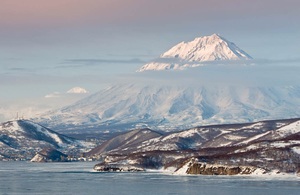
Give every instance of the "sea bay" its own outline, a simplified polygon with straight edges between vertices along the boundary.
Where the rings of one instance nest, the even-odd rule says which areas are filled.
[[[294,175],[272,176],[197,176],[174,175],[156,171],[133,173],[114,173],[94,172],[92,168],[95,162],[57,163],[40,163],[18,162],[0,162],[0,193],[3,194],[125,194],[210,194],[208,195],[221,194],[225,195],[234,194],[241,194],[245,195],[256,194],[273,195],[285,194],[294,195],[299,194],[300,186],[300,178]]]

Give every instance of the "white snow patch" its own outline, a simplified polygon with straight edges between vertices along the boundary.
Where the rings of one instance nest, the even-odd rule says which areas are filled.
[[[245,138],[244,136],[232,135],[226,135],[223,137],[229,140],[232,140],[237,141],[242,139],[246,139]]]
[[[279,142],[274,142],[270,144],[271,147],[280,148],[284,148],[294,144],[299,144],[300,142],[298,141],[290,141],[286,142],[282,141],[277,141]]]
[[[268,134],[270,132],[264,132],[266,133],[259,134],[250,138],[245,140],[242,142],[240,142],[240,146],[242,144],[247,144],[252,141],[256,140]]]
[[[259,123],[255,123],[251,125],[243,127],[242,129],[261,129],[263,125],[263,123],[261,122],[257,122]]]
[[[277,130],[275,131],[281,136],[287,136],[292,134],[299,133],[300,131],[300,121],[296,121]]]
[[[258,168],[251,174],[249,175],[257,175],[255,176],[264,175],[265,174],[265,170]]]
[[[37,130],[43,133],[49,137],[50,137],[55,140],[55,143],[56,141],[59,145],[63,145],[63,142],[57,134],[52,133],[45,129],[40,126],[38,126],[36,125]]]
[[[257,149],[260,147],[257,145],[251,145],[244,148],[240,149],[234,151],[234,153],[238,153],[245,152]]]
[[[170,135],[163,138],[162,141],[165,141],[171,139],[180,137],[182,138],[186,138],[194,136],[195,134],[201,136],[201,135],[198,129],[190,129],[192,130],[183,131],[178,133],[174,133]]]
[[[293,152],[298,153],[296,154],[300,154],[300,146],[297,146],[292,148]]]
[[[180,168],[176,171],[173,173],[176,175],[186,175],[187,173],[187,171],[193,162],[192,158],[190,161],[186,163]]]
[[[17,122],[18,121],[13,121],[13,127],[12,125],[11,130],[14,130],[15,131],[20,129],[20,127]]]

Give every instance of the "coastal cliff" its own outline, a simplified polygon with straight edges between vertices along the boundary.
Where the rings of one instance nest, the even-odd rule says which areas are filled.
[[[238,174],[242,175],[246,175],[254,173],[257,169],[258,168],[247,166],[231,166],[221,165],[207,164],[199,163],[195,163],[191,165],[186,172],[188,174],[192,174],[211,175],[238,175]]]
[[[185,174],[206,175],[245,175],[256,174],[260,173],[261,174],[265,174],[267,171],[263,169],[252,166],[240,166],[216,164],[211,164],[203,162],[199,162],[195,159],[193,158],[183,164],[180,168],[175,171],[175,174]]]

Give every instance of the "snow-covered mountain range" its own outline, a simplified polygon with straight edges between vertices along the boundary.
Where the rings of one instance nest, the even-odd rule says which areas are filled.
[[[216,34],[212,34],[214,35],[200,37],[196,38],[192,41],[188,42],[182,42],[176,45],[169,50],[162,54],[159,58],[154,61],[148,63],[141,67],[137,72],[141,72],[149,70],[153,70],[155,71],[159,70],[184,69],[190,67],[195,67],[205,65],[205,62],[209,61],[230,60],[248,60],[253,58],[242,50],[235,45],[235,44]]]
[[[133,130],[114,137],[88,152],[87,155],[112,154],[128,155],[134,153],[156,151],[167,151],[196,150],[207,148],[211,148],[232,147],[236,146],[241,147],[246,147],[245,150],[247,149],[248,145],[260,143],[261,142],[282,141],[282,146],[291,145],[295,144],[296,142],[294,142],[283,144],[284,140],[290,137],[294,137],[294,140],[298,140],[300,133],[300,118],[296,119],[276,120],[254,122],[256,123],[244,123],[202,126],[177,132],[169,133],[161,133],[148,129]],[[300,142],[297,141],[297,148],[300,146]],[[281,144],[277,144],[279,148]],[[242,151],[239,147],[240,153]]]
[[[16,120],[14,121],[10,121],[0,124],[0,157],[10,159],[30,159],[38,152],[44,148],[56,148],[68,152],[82,149],[89,145],[88,143],[74,139],[58,133],[36,123],[26,120]]]
[[[299,104],[300,106],[300,87],[250,87],[236,86],[226,87],[222,86],[210,87],[201,86],[197,87],[175,86],[157,86],[153,85],[147,86],[136,84],[130,85],[120,85],[111,87],[101,91],[71,105],[64,108],[46,113],[38,119],[42,123],[56,130],[69,129],[97,129],[108,130],[112,129],[119,130],[146,127],[154,129],[169,130],[182,129],[205,124],[237,123],[238,122],[249,122],[262,119],[270,119],[296,117],[300,115]]]

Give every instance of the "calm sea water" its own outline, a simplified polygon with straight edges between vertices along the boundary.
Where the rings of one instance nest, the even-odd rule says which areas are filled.
[[[95,163],[47,163],[11,162],[0,162],[0,194],[115,194],[119,195],[124,194],[173,194],[230,195],[251,195],[255,194],[268,195],[300,195],[300,178],[293,176],[275,177],[223,176],[180,176],[164,174],[156,172],[138,173],[105,173],[93,172],[92,168]]]

